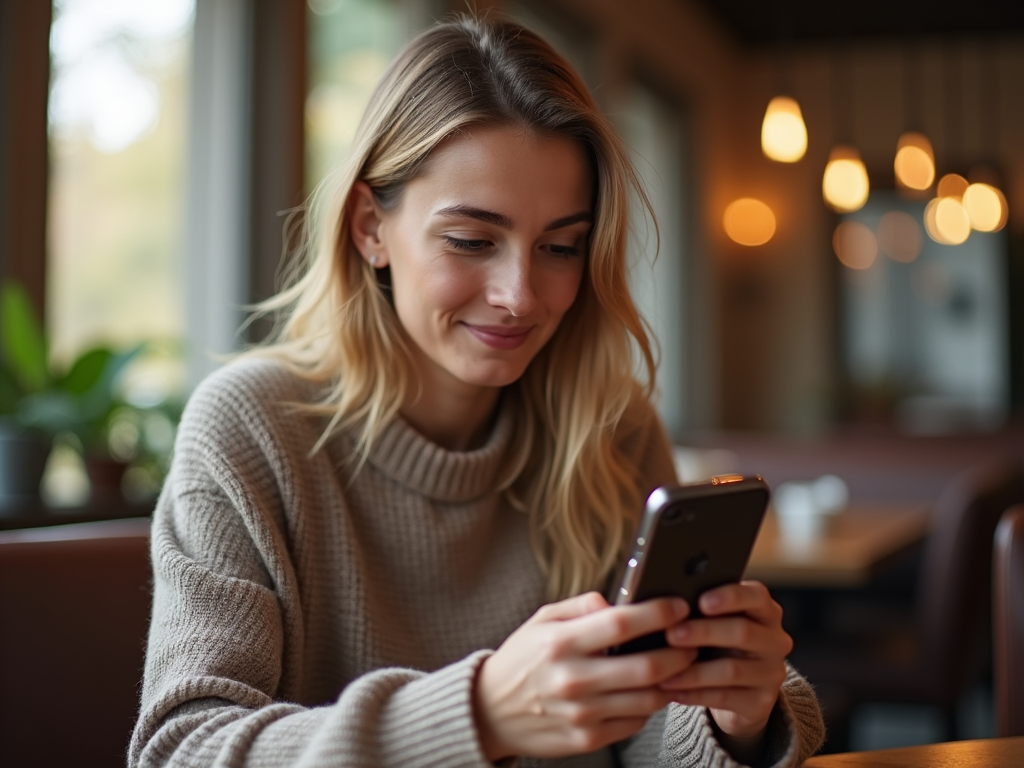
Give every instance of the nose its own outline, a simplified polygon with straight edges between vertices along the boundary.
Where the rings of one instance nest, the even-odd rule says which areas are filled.
[[[495,271],[489,282],[488,301],[491,305],[505,308],[515,317],[525,316],[536,307],[537,298],[532,281],[531,258],[530,250],[516,248],[515,252],[505,254],[495,262]]]

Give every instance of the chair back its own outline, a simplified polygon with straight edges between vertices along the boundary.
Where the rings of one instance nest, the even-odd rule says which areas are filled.
[[[1024,501],[1024,468],[1016,460],[1005,458],[980,464],[959,474],[945,489],[934,507],[924,552],[918,602],[920,624],[924,642],[922,661],[943,701],[954,702],[974,673],[986,646],[988,629],[991,625],[991,605],[992,539],[1001,514],[1010,506]]]
[[[123,766],[137,710],[151,600],[148,518],[0,532],[0,733],[0,766]]]
[[[997,528],[994,547],[993,584],[994,685],[996,702],[997,735],[1003,737],[1024,736],[1024,504],[1017,504],[1004,514]]]

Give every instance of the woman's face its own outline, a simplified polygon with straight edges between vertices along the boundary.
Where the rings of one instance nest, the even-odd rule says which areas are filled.
[[[500,387],[518,380],[537,353],[551,337],[579,291],[592,221],[593,179],[585,153],[578,143],[566,138],[539,134],[520,128],[491,126],[470,128],[435,149],[423,173],[407,184],[397,209],[379,213],[377,265],[390,265],[395,310],[412,344],[416,369],[424,386]]]

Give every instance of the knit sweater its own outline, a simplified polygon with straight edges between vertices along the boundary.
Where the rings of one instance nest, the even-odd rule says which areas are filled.
[[[351,461],[354,437],[342,431],[311,456],[324,420],[298,412],[291,404],[311,401],[315,388],[271,361],[249,359],[230,364],[205,381],[193,394],[180,425],[172,468],[155,510],[152,532],[154,599],[140,712],[129,750],[129,766],[487,766],[474,725],[471,696],[475,673],[487,656],[544,602],[544,580],[530,548],[526,515],[511,509],[497,489],[516,425],[509,409],[500,409],[489,440],[480,449],[456,453],[433,444],[399,418],[386,427],[359,471]],[[600,767],[616,765],[735,766],[716,740],[704,709],[672,705],[651,718],[641,734],[615,747],[565,760],[522,760],[523,765]],[[780,765],[798,766],[822,741],[822,725],[814,694],[803,679],[790,670],[769,728],[768,756]],[[668,443],[652,408],[643,403],[617,434],[621,448],[639,470],[643,491],[674,478]]]

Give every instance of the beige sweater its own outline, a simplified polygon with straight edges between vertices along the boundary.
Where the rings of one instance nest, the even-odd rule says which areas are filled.
[[[152,538],[155,595],[140,713],[129,751],[129,766],[486,766],[473,724],[471,693],[474,674],[486,656],[543,603],[543,580],[530,549],[525,516],[508,508],[493,489],[515,426],[507,410],[500,413],[488,443],[477,451],[451,452],[434,445],[399,420],[383,432],[367,464],[355,475],[347,463],[353,440],[342,433],[312,458],[308,455],[322,424],[284,405],[311,397],[310,387],[270,361],[247,360],[228,365],[196,389],[182,420],[172,470],[155,511]],[[647,765],[734,765],[715,740],[705,711],[674,705],[651,718],[644,732],[624,745],[564,761],[522,761],[526,764],[578,766]],[[770,758],[796,766],[822,741],[822,725],[813,691],[797,674],[790,673],[769,733]],[[674,478],[667,441],[652,410],[646,404],[621,443],[640,469],[645,489]]]

